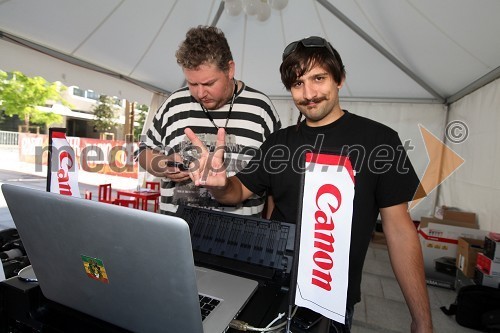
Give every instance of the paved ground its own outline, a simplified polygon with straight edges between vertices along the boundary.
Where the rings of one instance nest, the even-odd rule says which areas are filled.
[[[33,188],[37,188],[42,190],[46,189],[46,182],[47,168],[44,166],[36,166],[33,164],[19,161],[17,148],[10,148],[0,147],[0,183],[7,183],[16,184]],[[86,172],[79,170],[79,187],[82,197],[87,189],[93,193],[93,199],[97,201],[97,185],[111,182],[113,190],[120,189],[135,189],[138,184],[138,180],[134,178],[126,178]],[[2,194],[0,192],[0,230],[14,226],[9,212]]]

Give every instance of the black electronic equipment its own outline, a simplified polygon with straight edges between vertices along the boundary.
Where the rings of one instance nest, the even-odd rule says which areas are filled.
[[[453,257],[441,257],[434,260],[435,262],[435,269],[438,273],[439,272],[453,276],[455,276],[456,272],[456,259]]]
[[[23,268],[29,265],[30,263],[23,245],[19,235],[16,228],[12,228],[0,230],[0,258],[6,278],[9,278],[14,276]]]
[[[167,167],[176,167],[180,170],[185,171],[189,169],[188,165],[181,162],[169,161],[167,161]]]
[[[195,207],[180,205],[176,215],[186,220],[190,228],[194,258],[197,264],[213,266],[233,272],[271,280],[280,280],[289,276],[293,255],[293,247],[295,232],[295,225],[287,223],[267,220],[262,218],[241,215]]]
[[[292,325],[298,328],[307,330],[317,324],[323,317],[322,315],[307,308],[302,307],[298,307],[298,308],[292,319]]]

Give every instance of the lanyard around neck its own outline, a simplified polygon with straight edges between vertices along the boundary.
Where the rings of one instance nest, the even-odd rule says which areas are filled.
[[[226,129],[231,114],[238,88],[236,79],[232,79],[234,80],[234,89],[228,113],[225,124],[223,128]],[[208,110],[205,108],[201,102],[199,102],[200,105],[206,116],[211,122],[214,126],[215,128],[219,129],[219,126],[216,125],[213,118],[210,114]]]

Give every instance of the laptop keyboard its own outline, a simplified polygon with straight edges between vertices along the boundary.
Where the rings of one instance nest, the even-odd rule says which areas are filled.
[[[218,299],[205,295],[199,294],[199,301],[202,318],[203,321],[222,301]]]

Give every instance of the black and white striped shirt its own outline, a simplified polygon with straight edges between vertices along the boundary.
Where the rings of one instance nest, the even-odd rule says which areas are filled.
[[[237,93],[226,129],[226,142],[225,163],[228,175],[233,175],[245,165],[253,156],[255,151],[247,148],[258,148],[265,140],[267,136],[281,127],[280,119],[270,99],[262,93],[243,84],[243,88]],[[192,156],[191,143],[184,133],[184,129],[188,127],[192,129],[206,146],[213,149],[215,147],[217,130],[205,113],[198,102],[191,96],[189,89],[185,87],[173,93],[159,108],[146,134],[145,146],[154,149],[160,149],[166,153],[176,152],[186,157]],[[175,183],[164,177],[162,180],[160,208],[162,212],[176,212],[178,205],[183,204],[226,211],[243,215],[260,215],[263,209],[265,196],[255,195],[237,206],[224,206],[214,200],[206,189],[197,187],[190,181]],[[218,109],[208,111],[218,127],[224,127],[227,119],[230,102]]]

